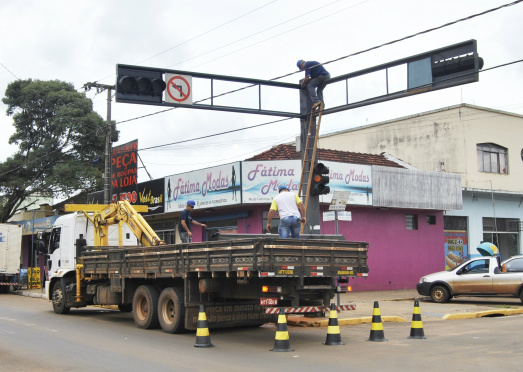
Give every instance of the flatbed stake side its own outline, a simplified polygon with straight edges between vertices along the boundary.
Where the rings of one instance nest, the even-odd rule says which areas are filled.
[[[276,315],[266,309],[273,307],[284,307],[298,313],[301,308],[323,314],[338,290],[337,277],[355,277],[368,274],[367,258],[368,243],[325,239],[285,239],[258,236],[190,244],[166,244],[161,241],[143,218],[136,218],[137,213],[127,201],[107,206],[70,206],[77,212],[59,217],[54,224],[48,240],[50,281],[46,283],[47,295],[56,313],[67,314],[70,309],[92,305],[116,305],[122,311],[132,311],[135,324],[142,329],[161,327],[166,333],[178,333],[188,330],[196,330],[200,305],[204,305],[209,328],[234,327],[248,325],[259,325],[276,320]]]

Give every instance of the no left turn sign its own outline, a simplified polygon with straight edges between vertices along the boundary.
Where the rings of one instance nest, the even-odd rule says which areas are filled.
[[[165,74],[165,78],[167,83],[165,98],[166,102],[182,104],[192,105],[192,76],[188,75]]]

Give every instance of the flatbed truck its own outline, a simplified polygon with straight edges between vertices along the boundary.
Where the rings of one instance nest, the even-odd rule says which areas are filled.
[[[92,305],[116,305],[122,311],[132,311],[135,324],[144,329],[160,327],[167,333],[177,333],[196,329],[200,306],[205,306],[209,329],[262,324],[276,320],[275,308],[284,308],[287,313],[324,313],[339,290],[337,278],[368,276],[367,262],[368,243],[325,239],[282,239],[273,236],[236,239],[184,244],[164,244],[128,202],[120,202],[90,215],[84,211],[58,218],[48,240],[55,250],[50,253],[50,279],[46,286],[49,299],[56,313],[67,314],[71,309]],[[108,245],[110,233],[107,227],[112,224],[119,224],[119,242],[117,246]],[[133,246],[124,240],[130,237],[124,228],[124,222],[142,244]],[[60,257],[69,257],[66,267]],[[92,246],[87,241],[97,241]],[[143,231],[149,231],[144,238]]]

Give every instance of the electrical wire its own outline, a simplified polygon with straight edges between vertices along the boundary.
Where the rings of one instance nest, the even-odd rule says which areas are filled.
[[[515,5],[523,1],[523,0],[518,0],[513,2],[459,19],[455,21],[447,23],[443,25],[415,33],[402,38],[385,43],[329,61],[321,64],[324,65],[339,61],[350,57],[358,55],[390,45],[424,34],[468,20],[496,11],[503,8]],[[144,151],[156,148],[194,141],[198,140],[232,133],[255,128],[289,120],[293,118],[301,116],[301,114],[297,114],[295,117],[291,117],[259,124],[251,126],[209,135],[162,145],[153,146],[139,150],[140,151]],[[174,108],[171,108],[162,110],[149,114],[117,122],[116,125],[152,116],[176,109]],[[482,71],[486,71],[501,67],[504,67],[514,63],[519,63],[523,60],[518,60],[501,65],[492,67]],[[299,70],[291,73],[270,79],[269,81],[277,80],[299,73]],[[223,95],[227,94],[248,88],[247,86],[233,91],[224,93]],[[14,169],[6,173],[14,171]]]

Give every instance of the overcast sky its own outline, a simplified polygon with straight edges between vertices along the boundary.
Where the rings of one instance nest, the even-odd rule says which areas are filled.
[[[17,79],[60,80],[73,83],[80,92],[86,82],[114,85],[117,63],[262,79],[270,79],[298,71],[295,62],[300,59],[327,62],[507,4],[510,0],[298,0],[212,0],[190,1],[160,0],[145,1],[129,0],[98,0],[82,1],[60,0],[0,0],[0,90],[3,97],[8,84]],[[150,175],[157,178],[245,159],[280,143],[292,141],[299,132],[299,119],[294,119],[233,133],[177,145],[148,148],[278,120],[274,117],[192,109],[176,109],[154,115],[165,107],[116,103],[112,100],[112,119],[116,121],[121,134],[119,144],[138,139],[141,157]],[[333,77],[472,39],[477,39],[479,55],[485,60],[484,70],[523,59],[523,2],[493,12],[369,52],[325,65]],[[321,130],[323,134],[458,104],[463,102],[523,115],[523,62],[481,72],[479,82],[324,116]],[[5,116],[6,106],[0,103],[0,162],[18,150],[7,142],[13,132],[12,118]],[[106,119],[106,94],[90,90],[86,95],[93,100],[95,110]],[[296,110],[299,104],[298,95],[281,99],[275,95],[273,99],[283,106]],[[303,73],[296,73],[279,81],[296,83],[303,77]],[[361,95],[369,86],[353,87],[352,97]],[[338,98],[327,86],[326,105]],[[144,170],[140,168],[138,182],[150,179]]]

